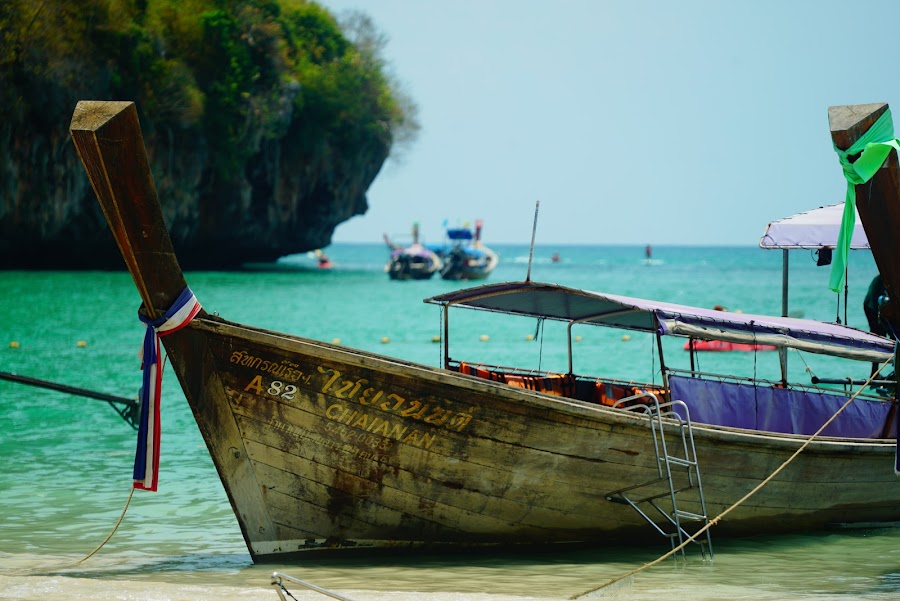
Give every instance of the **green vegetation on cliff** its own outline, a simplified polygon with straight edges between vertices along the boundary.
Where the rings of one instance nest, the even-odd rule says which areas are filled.
[[[228,170],[242,163],[254,147],[245,143],[256,136],[282,136],[294,110],[307,126],[304,130],[311,141],[328,131],[350,145],[374,136],[390,144],[394,134],[401,138],[417,128],[414,108],[387,78],[377,43],[352,44],[342,32],[334,17],[319,5],[301,0],[45,0],[5,0],[0,11],[0,78],[4,111],[31,112],[27,108],[62,101],[51,114],[65,116],[86,91],[114,98],[134,99],[147,122],[199,128],[216,150],[217,167]],[[370,24],[361,36],[375,38]],[[367,21],[357,15],[355,23]]]
[[[164,169],[156,169],[157,187],[180,205],[174,212],[193,216],[200,226],[170,223],[178,247],[212,246],[240,236],[275,235],[266,248],[244,244],[248,260],[305,250],[327,243],[334,225],[365,210],[365,191],[391,150],[416,137],[416,107],[392,80],[380,53],[385,43],[366,16],[355,13],[342,25],[320,5],[300,0],[5,0],[0,3],[0,102],[5,114],[0,133],[0,198],[0,235],[28,230],[49,242],[55,233],[73,229],[70,223],[31,222],[26,203],[54,199],[65,204],[74,187],[69,176],[53,175],[55,162],[77,169],[65,153],[66,126],[78,99],[135,100],[151,153]],[[229,234],[207,208],[214,205],[232,214],[253,204],[261,216],[260,202],[293,206],[285,219],[295,231],[256,230],[249,222]],[[309,213],[327,213],[329,202],[337,206],[332,219],[317,223],[306,218]],[[78,219],[80,208],[55,209]],[[302,241],[293,246],[276,243],[291,236]],[[302,182],[283,173],[304,171]],[[192,169],[179,165],[178,161],[193,161]],[[45,154],[36,166],[32,161],[37,153]],[[309,231],[296,232],[300,220]]]

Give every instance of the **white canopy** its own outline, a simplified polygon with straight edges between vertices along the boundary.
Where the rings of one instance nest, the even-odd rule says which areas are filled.
[[[816,249],[825,247],[836,248],[845,203],[839,203],[818,208],[769,223],[758,245],[764,249]],[[869,244],[861,222],[857,213],[856,223],[850,245],[850,249],[870,249]]]

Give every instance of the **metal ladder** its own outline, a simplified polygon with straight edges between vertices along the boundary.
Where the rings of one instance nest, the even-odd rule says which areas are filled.
[[[658,477],[651,480],[611,492],[606,495],[607,500],[629,505],[663,536],[669,539],[674,550],[692,536],[685,529],[682,523],[689,522],[699,523],[696,532],[709,523],[693,437],[689,411],[684,402],[678,400],[661,403],[654,393],[642,393],[616,401],[614,407],[646,415],[656,454]],[[713,553],[710,530],[706,529],[702,536],[692,541],[700,545],[702,558],[713,562]],[[678,494],[692,507],[693,512],[678,507]],[[664,518],[662,525],[650,515],[651,508]],[[666,440],[667,433],[677,448],[671,450]],[[692,499],[684,499],[684,493],[692,493]],[[666,498],[672,509],[663,506]],[[680,408],[685,416],[675,411],[674,407]],[[685,558],[683,546],[680,555]]]

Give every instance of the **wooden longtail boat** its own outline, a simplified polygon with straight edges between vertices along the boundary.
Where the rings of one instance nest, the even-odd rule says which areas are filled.
[[[843,391],[788,383],[739,380],[662,367],[662,383],[640,385],[571,373],[552,374],[486,367],[448,359],[437,368],[230,322],[201,310],[189,324],[162,339],[255,561],[280,561],[299,553],[396,548],[443,550],[504,545],[542,548],[562,542],[598,547],[664,535],[676,542],[736,502],[781,466],[848,397]],[[900,481],[894,473],[896,398],[877,395],[859,398],[771,482],[716,525],[717,536],[815,530],[835,523],[900,521]],[[670,336],[770,344],[848,358],[868,376],[870,362],[893,358],[892,341],[843,326],[798,319],[725,313],[525,281],[481,286],[428,299],[443,307],[446,352],[450,309],[459,306],[563,321],[571,325],[583,323]],[[160,318],[187,288],[162,217],[133,102],[79,102],[71,123],[71,135],[150,318]]]

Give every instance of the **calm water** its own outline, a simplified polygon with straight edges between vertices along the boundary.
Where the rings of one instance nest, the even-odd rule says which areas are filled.
[[[103,402],[0,381],[0,599],[277,599],[267,583],[275,569],[363,601],[387,599],[563,599],[588,590],[657,558],[667,549],[663,540],[658,547],[590,552],[559,551],[538,556],[426,557],[299,561],[291,565],[253,566],[211,461],[173,373],[167,369],[164,385],[161,475],[159,493],[137,491],[115,536],[91,559],[77,563],[100,544],[118,520],[130,491],[135,433]],[[387,251],[380,245],[336,245],[327,249],[336,266],[331,272],[317,271],[311,258],[298,256],[243,272],[186,274],[203,307],[229,319],[436,365],[441,357],[439,308],[421,302],[424,298],[460,287],[445,281],[391,282],[382,270]],[[133,398],[141,380],[137,355],[144,330],[136,315],[139,298],[127,273],[0,272],[0,370]],[[622,599],[881,600],[900,596],[900,530],[888,528],[734,540],[713,537],[717,560],[710,566],[691,553],[686,563],[669,560],[603,592]],[[782,253],[753,248],[654,248],[654,264],[644,264],[643,247],[566,246],[536,249],[531,278],[590,289],[709,307],[719,303],[734,311],[780,314]],[[539,332],[534,322],[451,312],[451,357],[564,370],[563,330],[549,323]],[[658,377],[653,340],[585,327],[576,346],[576,371],[646,378]],[[844,319],[844,303],[827,290],[828,268],[817,268],[810,252],[792,252],[790,310],[821,320]],[[853,253],[850,265],[849,325],[866,327],[860,303],[875,269],[869,253]],[[701,366],[708,371],[727,371],[743,360],[757,375],[776,375],[775,353],[757,356],[704,355]],[[502,261],[489,282],[524,279],[527,267],[527,247],[496,246]],[[867,376],[867,365],[854,374],[840,372],[822,357],[793,355],[788,363],[795,376]],[[678,345],[665,347],[667,363],[683,361],[686,354]],[[297,598],[324,598],[292,589]],[[548,260],[554,250],[563,256],[560,264]]]

